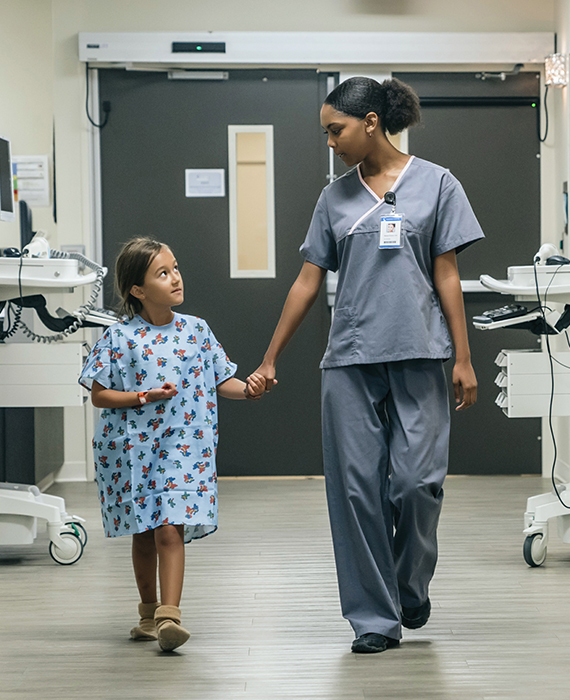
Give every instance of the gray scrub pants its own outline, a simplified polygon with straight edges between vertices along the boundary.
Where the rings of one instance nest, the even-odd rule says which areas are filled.
[[[400,606],[415,607],[425,602],[437,559],[437,527],[443,496],[442,485],[447,472],[449,435],[449,400],[442,360],[409,360],[396,362],[347,366],[322,370],[322,409],[324,464],[327,496],[343,616],[350,622],[357,636],[369,632],[376,632],[395,639],[401,638]]]

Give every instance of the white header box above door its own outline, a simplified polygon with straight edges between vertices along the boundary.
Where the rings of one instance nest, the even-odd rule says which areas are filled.
[[[79,56],[81,61],[105,64],[166,63],[172,65],[214,65],[307,66],[392,65],[413,64],[543,63],[545,56],[554,50],[554,34],[550,32],[476,33],[430,32],[161,32],[146,33],[79,33]],[[216,51],[173,51],[173,44],[195,44],[201,42],[216,47]]]

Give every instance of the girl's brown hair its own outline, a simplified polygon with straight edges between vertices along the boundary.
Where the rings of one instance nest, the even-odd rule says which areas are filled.
[[[118,256],[115,266],[115,290],[120,299],[117,311],[120,317],[127,315],[130,320],[143,309],[141,301],[129,293],[134,285],[142,286],[148,269],[154,259],[166,245],[149,237],[137,237],[124,244]]]

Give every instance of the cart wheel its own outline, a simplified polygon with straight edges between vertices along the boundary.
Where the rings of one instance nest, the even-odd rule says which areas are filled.
[[[543,544],[543,533],[536,533],[526,537],[523,547],[523,555],[526,563],[531,567],[537,567],[543,564],[546,558],[547,552],[547,548],[545,544]]]
[[[70,545],[69,550],[67,549],[63,550],[54,543],[50,541],[49,548],[49,552],[54,561],[62,565],[71,565],[80,559],[83,553],[83,545],[79,537],[77,537],[73,534],[64,532],[60,536],[66,543]]]
[[[87,532],[84,526],[80,523],[74,521],[70,521],[65,523],[65,525],[72,528],[76,536],[81,540],[83,547],[85,547],[88,539]]]

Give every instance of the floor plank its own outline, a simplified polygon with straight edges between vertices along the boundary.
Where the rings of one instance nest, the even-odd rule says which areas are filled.
[[[0,700],[100,699],[175,700],[279,700],[289,698],[340,700],[494,700],[542,698],[548,700],[568,698],[570,631],[570,547],[552,537],[545,566],[529,570],[522,558],[522,518],[527,497],[548,490],[548,483],[538,478],[502,477],[452,477],[447,480],[440,534],[440,561],[432,587],[433,617],[424,629],[406,633],[401,647],[379,655],[361,656],[350,654],[351,631],[340,612],[322,479],[222,480],[220,484],[220,531],[187,547],[187,576],[182,609],[193,637],[178,653],[163,655],[154,644],[132,643],[127,636],[136,618],[137,597],[130,565],[130,542],[128,538],[104,539],[94,484],[59,484],[50,491],[65,497],[68,510],[86,517],[89,539],[83,559],[71,567],[56,566],[47,553],[47,535],[41,534],[32,546],[0,548],[0,589],[2,597],[0,648]]]

